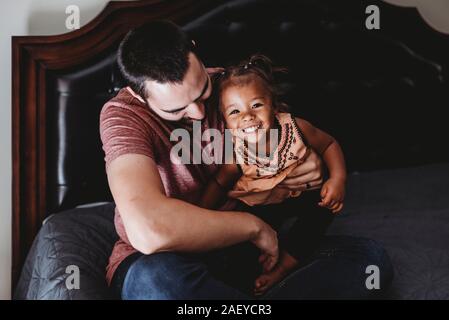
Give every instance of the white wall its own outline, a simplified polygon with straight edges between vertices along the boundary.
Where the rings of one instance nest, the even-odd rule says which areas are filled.
[[[449,34],[449,0],[382,0],[395,5],[406,7],[416,7],[422,18],[433,28],[443,33]]]
[[[80,21],[81,26],[93,19],[105,6],[108,0],[4,0],[0,14],[0,71],[0,122],[0,146],[2,151],[0,155],[0,208],[0,299],[11,299],[11,218],[12,214],[11,205],[11,176],[12,172],[11,161],[11,35],[49,35],[69,32],[65,26],[66,15],[65,10],[68,5],[77,5],[80,10]]]

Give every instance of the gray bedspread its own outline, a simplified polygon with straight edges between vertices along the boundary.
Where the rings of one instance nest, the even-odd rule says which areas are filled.
[[[391,256],[395,270],[395,279],[388,295],[389,299],[449,299],[449,164],[437,164],[420,167],[363,173],[350,175],[348,182],[348,191],[344,212],[336,218],[328,233],[360,236],[372,238],[383,244]],[[112,297],[104,279],[105,268],[114,243],[117,237],[113,224],[114,204],[104,204],[86,208],[78,208],[52,215],[46,220],[34,242],[22,271],[20,279],[14,294],[14,299],[107,299]],[[67,289],[66,280],[70,282],[72,273],[67,267],[73,265],[80,269],[79,289]]]

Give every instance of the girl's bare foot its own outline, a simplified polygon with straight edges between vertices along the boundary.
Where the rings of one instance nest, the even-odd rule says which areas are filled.
[[[267,273],[264,273],[259,276],[255,281],[255,285],[254,292],[255,295],[261,295],[267,290],[275,284],[279,282],[285,277],[284,273],[279,266],[278,264],[273,270]]]
[[[286,251],[282,251],[278,264],[274,267],[271,271],[262,273],[255,281],[255,285],[254,292],[255,295],[261,295],[267,291],[271,287],[275,284],[279,282],[289,274],[298,264],[297,260],[290,255]]]

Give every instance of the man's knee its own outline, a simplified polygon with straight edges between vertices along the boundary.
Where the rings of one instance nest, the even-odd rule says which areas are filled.
[[[363,279],[368,278],[371,274],[378,273],[380,281],[380,288],[379,293],[384,292],[388,289],[394,277],[394,270],[388,254],[384,247],[375,240],[364,238],[348,236],[327,236],[318,251],[319,256],[330,257],[335,256],[338,260],[342,259],[346,261],[353,261],[353,265],[357,265],[361,268],[360,272]]]
[[[375,240],[367,239],[358,239],[360,247],[365,248],[367,262],[366,273],[374,272],[377,270],[379,271],[381,286],[385,288],[389,287],[393,279],[394,275],[394,270],[389,256],[387,252],[383,246]]]
[[[146,255],[141,257],[132,264],[128,271],[123,285],[122,296],[123,299],[137,299],[162,300],[167,299],[171,300],[178,299],[187,299],[194,298],[194,292],[196,283],[207,271],[206,266],[200,262],[180,254],[169,252],[163,252],[150,255]]]

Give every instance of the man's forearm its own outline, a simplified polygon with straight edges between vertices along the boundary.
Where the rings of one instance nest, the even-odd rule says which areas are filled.
[[[245,212],[222,211],[216,211],[201,208],[181,200],[170,198],[164,198],[158,205],[141,203],[139,210],[144,217],[141,222],[127,229],[128,238],[136,249],[146,254],[164,251],[178,251],[193,252],[206,251],[231,245],[250,240],[258,233],[258,219],[254,216]],[[130,239],[139,239],[135,243]],[[132,233],[140,233],[133,237]]]

